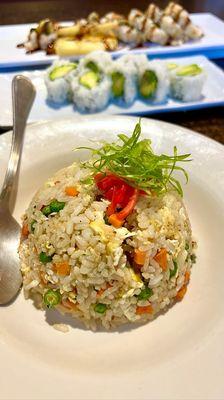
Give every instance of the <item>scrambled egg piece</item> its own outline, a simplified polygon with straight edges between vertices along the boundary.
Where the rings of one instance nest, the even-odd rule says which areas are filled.
[[[102,242],[107,243],[107,248],[109,252],[113,253],[121,244],[125,239],[131,236],[134,236],[135,234],[130,232],[127,228],[122,227],[115,230],[112,226],[108,225],[102,220],[96,220],[92,222],[91,221],[90,226],[94,232],[100,235],[101,237]]]

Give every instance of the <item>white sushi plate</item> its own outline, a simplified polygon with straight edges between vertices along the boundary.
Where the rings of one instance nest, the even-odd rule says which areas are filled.
[[[224,387],[223,373],[224,367],[224,317],[223,294],[224,272],[223,263],[224,199],[224,178],[223,169],[224,147],[220,144],[194,132],[175,125],[148,119],[142,119],[142,131],[144,136],[152,139],[153,147],[157,153],[171,153],[175,144],[181,153],[191,153],[193,161],[186,166],[190,177],[188,185],[184,186],[184,197],[192,225],[193,233],[198,242],[197,261],[193,269],[188,291],[183,301],[175,305],[167,312],[151,322],[141,326],[125,326],[113,332],[107,331],[92,332],[86,329],[74,320],[64,317],[53,311],[37,311],[30,300],[26,302],[22,292],[10,306],[0,307],[0,400],[9,400],[160,400],[223,399]],[[130,135],[138,118],[119,116],[91,116],[57,120],[32,124],[27,129],[22,160],[18,195],[14,215],[18,222],[37,188],[50,176],[59,169],[68,165],[77,159],[77,153],[72,150],[77,146],[93,144],[92,140],[113,140],[120,131]],[[0,136],[0,184],[2,184],[10,147],[11,133]],[[52,328],[53,323],[67,323],[70,331],[64,334]],[[87,158],[87,153],[82,153],[82,159]]]
[[[190,41],[180,46],[163,46],[152,44],[144,47],[131,50],[131,52],[137,54],[146,52],[149,56],[158,57],[165,57],[189,55],[198,54],[202,54],[214,59],[224,57],[224,22],[213,14],[209,13],[195,13],[190,15],[193,22],[201,27],[205,35],[199,41]],[[8,67],[29,66],[45,64],[49,63],[58,58],[56,55],[47,55],[42,51],[35,52],[31,54],[26,54],[24,48],[16,48],[17,44],[23,43],[26,39],[30,29],[36,26],[36,23],[31,24],[11,25],[0,26],[0,68]],[[112,52],[113,56],[124,54],[131,48],[125,45],[123,50]],[[64,22],[64,24],[71,24],[68,22]]]
[[[98,115],[107,114],[148,115],[161,112],[178,111],[183,111],[206,107],[211,107],[224,105],[224,72],[209,60],[202,56],[187,57],[168,59],[167,62],[171,62],[178,63],[182,65],[192,63],[197,63],[206,71],[207,77],[202,97],[199,101],[189,102],[176,101],[169,98],[168,101],[162,104],[149,104],[137,99],[133,105],[127,108],[121,107],[111,103],[107,108],[98,113]],[[72,104],[65,104],[61,106],[56,105],[47,101],[47,93],[43,77],[44,73],[42,70],[26,71],[21,73],[30,78],[35,86],[37,93],[36,99],[29,118],[29,123],[43,119],[63,117],[68,117],[72,115],[80,115],[80,113],[76,110]],[[8,126],[12,125],[11,83],[15,73],[0,73],[0,85],[1,89],[0,94],[0,125],[4,126]]]

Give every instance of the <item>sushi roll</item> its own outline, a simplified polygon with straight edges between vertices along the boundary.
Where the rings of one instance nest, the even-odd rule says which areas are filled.
[[[148,61],[148,59],[146,55],[144,54],[129,54],[127,53],[119,58],[119,62],[129,66],[131,66],[131,68],[136,70],[136,72],[138,72],[141,65],[146,64]]]
[[[92,58],[86,57],[83,61],[82,65],[79,69],[76,76],[71,80],[71,85],[73,96],[73,101],[75,105],[80,112],[96,112],[101,110],[105,108],[109,101],[110,97],[110,93],[111,81],[108,75],[99,67],[99,63],[94,62]]]
[[[122,62],[122,58],[113,63],[111,67],[108,72],[111,80],[111,96],[113,100],[121,106],[123,105],[130,106],[134,101],[136,97],[137,93],[137,69],[134,64],[129,64]]]
[[[66,61],[55,61],[51,67],[47,69],[44,78],[45,83],[47,90],[48,95],[48,99],[54,103],[61,104],[68,100],[71,100],[72,96],[70,85],[70,78],[76,73],[77,67],[77,63]]]
[[[138,88],[139,94],[144,100],[149,101],[155,103],[160,103],[165,101],[168,93],[169,87],[169,82],[168,73],[166,67],[164,63],[160,61],[149,61],[146,63],[144,63],[139,66],[138,83]]]
[[[96,51],[87,55],[80,61],[78,69],[78,73],[85,69],[85,68],[100,71],[98,72],[103,72],[105,73],[112,63],[112,59],[110,55],[106,52],[102,51]]]
[[[132,9],[129,14],[128,19],[130,25],[136,29],[142,32],[144,36],[144,40],[149,41],[163,45],[167,44],[168,38],[167,34],[154,23],[152,19],[147,17],[140,11],[136,9]]]
[[[195,101],[199,100],[202,96],[202,92],[206,77],[205,73],[201,67],[196,64],[190,64],[192,65],[187,65],[176,68],[170,71],[170,94],[173,98],[184,101],[184,102]]]
[[[133,44],[137,45],[143,43],[144,41],[144,33],[139,30],[131,26],[130,25],[128,22],[123,22],[125,23],[120,23],[117,29],[117,31],[118,39],[123,42],[129,44]]]

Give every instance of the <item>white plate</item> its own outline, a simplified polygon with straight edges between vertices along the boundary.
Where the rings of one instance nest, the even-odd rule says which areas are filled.
[[[192,153],[193,161],[187,165],[191,180],[184,189],[186,202],[193,228],[194,234],[198,241],[197,262],[192,272],[192,277],[187,294],[182,302],[177,304],[166,313],[147,325],[133,328],[123,328],[117,332],[90,332],[73,323],[69,333],[64,334],[53,329],[49,324],[62,320],[56,312],[46,318],[44,313],[35,309],[30,301],[25,301],[22,294],[12,305],[0,308],[0,348],[1,360],[0,367],[0,399],[48,400],[93,399],[103,400],[184,399],[223,399],[224,388],[223,373],[224,366],[223,349],[224,317],[223,296],[224,270],[223,265],[224,199],[224,147],[216,142],[193,132],[177,126],[157,121],[142,119],[143,134],[152,139],[154,149],[158,152],[171,152],[175,144],[182,153]],[[19,220],[36,189],[54,172],[72,162],[78,156],[72,150],[75,146],[87,144],[89,139],[102,139],[113,140],[118,132],[131,133],[138,118],[130,117],[94,117],[90,116],[34,124],[27,128],[18,197],[14,216]],[[11,134],[8,133],[0,137],[0,184],[3,180],[3,172],[6,166]]]
[[[224,72],[209,60],[202,56],[189,57],[168,59],[167,62],[172,62],[181,64],[181,65],[194,63],[198,64],[206,71],[207,79],[203,91],[203,96],[199,101],[187,102],[176,101],[170,98],[166,103],[153,105],[148,104],[140,100],[136,100],[132,106],[127,108],[119,107],[113,104],[109,104],[107,108],[98,114],[118,114],[147,115],[161,112],[178,111],[185,111],[199,108],[219,106],[224,104]],[[39,70],[30,72],[26,71],[22,73],[31,79],[37,90],[37,96],[28,121],[32,122],[44,119],[53,118],[62,118],[80,114],[72,104],[64,104],[60,106],[47,102],[47,93],[43,77],[44,72]],[[8,126],[12,125],[11,84],[12,79],[15,75],[15,73],[0,73],[0,85],[1,89],[0,96],[0,125]]]
[[[196,13],[191,15],[192,21],[201,27],[204,33],[204,37],[197,41],[187,43],[180,46],[162,46],[149,44],[148,46],[132,50],[133,53],[141,53],[147,51],[147,54],[154,57],[163,56],[168,57],[182,55],[202,54],[206,55],[210,58],[220,58],[224,56],[224,22],[211,13]],[[57,58],[57,56],[48,56],[42,51],[36,52],[32,54],[26,54],[23,48],[22,49],[16,48],[17,44],[24,42],[28,35],[30,28],[35,27],[35,23],[31,24],[0,26],[0,46],[1,50],[0,59],[0,68],[9,67],[47,64]],[[111,53],[116,56],[127,52],[127,46],[126,45],[124,50]]]

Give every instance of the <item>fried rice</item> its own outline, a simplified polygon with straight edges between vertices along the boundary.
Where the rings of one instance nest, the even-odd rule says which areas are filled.
[[[46,309],[46,295],[50,291],[58,294],[58,301],[54,308],[63,314],[67,313],[84,323],[86,327],[95,330],[99,326],[110,329],[126,323],[143,323],[150,320],[177,301],[182,299],[186,290],[194,257],[192,256],[194,244],[189,219],[181,197],[176,191],[170,190],[160,196],[140,196],[133,211],[127,218],[123,226],[117,228],[109,224],[105,213],[110,202],[103,198],[93,180],[87,179],[92,175],[90,170],[81,168],[79,164],[74,164],[61,170],[48,180],[33,198],[23,218],[23,229],[19,252],[23,277],[25,299],[32,298],[38,307]],[[60,209],[49,213],[43,211],[53,200],[64,206]],[[136,260],[135,254],[145,256],[140,266]],[[161,253],[166,252],[166,262],[161,262]],[[72,195],[66,188],[76,188],[76,193]]]

